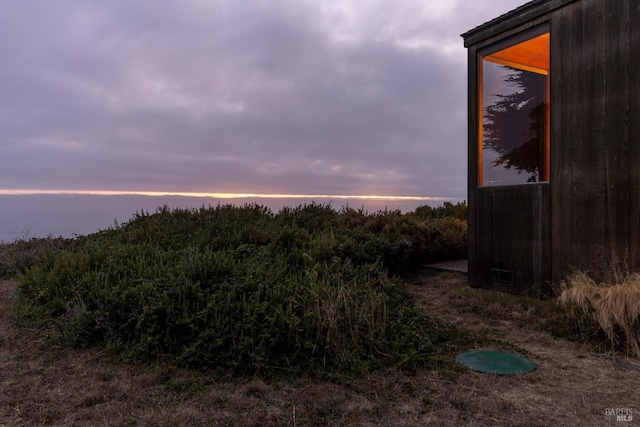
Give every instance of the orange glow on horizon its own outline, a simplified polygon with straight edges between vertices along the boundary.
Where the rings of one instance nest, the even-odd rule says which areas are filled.
[[[294,199],[298,198],[309,199],[317,198],[328,199],[360,199],[383,200],[412,200],[416,201],[443,200],[447,200],[450,198],[442,197],[412,196],[357,195],[337,195],[315,194],[274,194],[252,193],[216,193],[194,192],[160,191],[129,191],[107,190],[66,190],[0,189],[0,195],[100,195],[104,196],[131,195],[156,197],[161,196],[175,196],[186,197],[227,199],[248,198],[287,199]]]

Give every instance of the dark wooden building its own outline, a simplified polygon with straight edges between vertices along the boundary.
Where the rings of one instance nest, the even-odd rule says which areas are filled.
[[[473,286],[497,288],[517,292],[550,293],[552,283],[557,283],[574,269],[590,272],[603,271],[622,261],[632,269],[640,269],[640,0],[534,0],[462,35],[468,54],[468,120],[469,279]]]

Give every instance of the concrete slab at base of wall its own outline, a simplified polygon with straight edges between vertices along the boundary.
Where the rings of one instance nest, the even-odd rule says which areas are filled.
[[[459,260],[445,261],[436,263],[428,264],[427,267],[441,270],[461,272],[467,274],[468,272],[468,262],[465,258],[465,260]]]

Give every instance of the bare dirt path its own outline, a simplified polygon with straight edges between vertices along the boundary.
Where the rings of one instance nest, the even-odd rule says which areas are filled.
[[[509,418],[516,425],[580,425],[589,426],[622,425],[640,425],[640,378],[640,364],[638,360],[599,354],[569,341],[553,338],[549,333],[538,330],[541,323],[554,321],[547,309],[551,301],[526,301],[522,297],[518,305],[518,298],[489,291],[474,289],[465,286],[465,277],[458,274],[446,274],[418,279],[411,289],[427,312],[434,313],[443,319],[479,334],[485,334],[510,344],[537,364],[537,371],[524,375],[500,377],[471,372],[462,375],[452,384],[447,384],[442,388],[454,399],[449,399],[459,416],[470,415],[469,425],[474,425],[473,418],[477,419],[477,425],[491,425],[491,420],[496,420],[496,425],[508,425]],[[630,409],[633,413],[633,422],[610,421],[606,411],[611,408]],[[462,410],[458,411],[454,403],[463,399]]]
[[[467,371],[455,376],[435,371],[420,371],[410,374],[391,370],[357,379],[326,382],[302,378],[220,380],[201,372],[177,370],[167,366],[146,369],[119,363],[98,350],[76,350],[52,348],[39,332],[17,326],[9,311],[11,294],[15,291],[16,281],[0,281],[0,426],[46,425],[101,426],[139,425],[306,426],[609,426],[640,425],[640,361],[633,359],[603,355],[564,340],[556,340],[539,326],[545,321],[552,321],[544,303],[524,303],[514,298],[467,288],[463,274],[436,274],[413,277],[411,290],[424,310],[475,334],[479,343],[523,353],[539,366],[533,373],[515,376],[497,376]],[[611,408],[631,409],[633,420],[628,422],[606,419],[606,411]]]

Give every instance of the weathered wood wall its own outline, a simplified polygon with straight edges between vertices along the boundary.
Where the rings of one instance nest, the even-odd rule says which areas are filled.
[[[477,272],[477,285],[516,292],[550,293],[545,286],[551,275],[550,250],[550,184],[541,183],[527,185],[478,188],[476,211],[477,223],[477,262],[480,267]]]
[[[615,262],[626,262],[633,269],[640,267],[640,0],[551,0],[536,1],[464,35],[469,57],[469,274],[471,285],[492,286],[492,269],[514,270],[515,279],[509,290],[522,291],[535,285],[545,292],[550,281],[557,283],[575,268],[592,272],[607,269]],[[550,108],[551,112],[551,179],[549,184],[479,188],[477,184],[479,117],[477,97],[478,89],[478,50],[543,23],[549,23],[551,28]]]
[[[581,0],[566,5],[551,14],[552,35],[551,42],[552,132],[551,136],[552,168],[552,238],[553,280],[557,282],[574,268],[590,271],[607,270],[613,263],[626,262],[633,268],[640,267],[640,237],[638,223],[640,212],[640,156],[638,128],[640,117],[638,111],[640,87],[638,81],[640,49],[638,45],[640,1]]]

